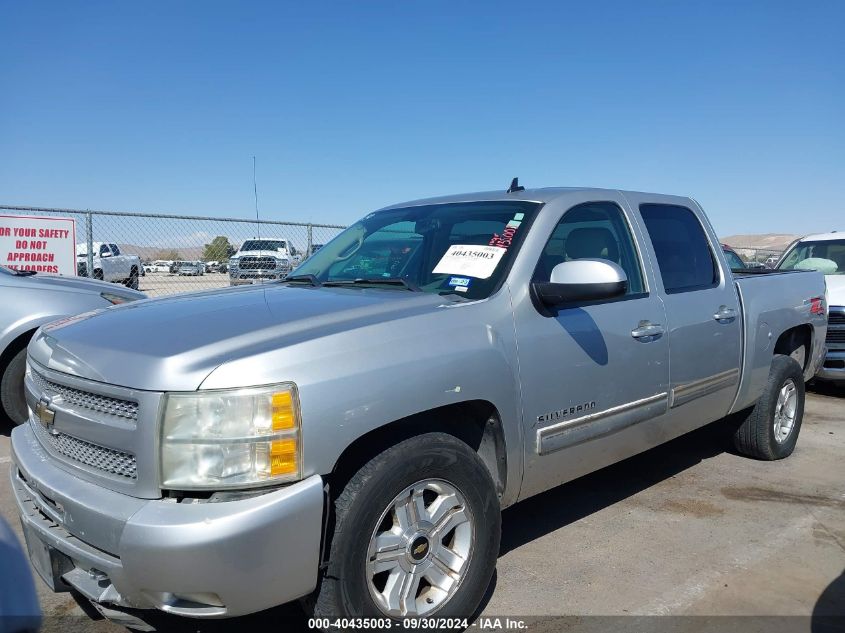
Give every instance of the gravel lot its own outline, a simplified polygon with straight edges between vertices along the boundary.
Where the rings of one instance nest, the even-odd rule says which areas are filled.
[[[139,278],[139,290],[151,297],[158,297],[182,293],[229,287],[229,277],[227,273],[207,273],[201,276],[183,276],[166,273],[149,273]]]
[[[606,620],[587,616],[674,615],[723,616],[766,615],[779,617],[772,619],[720,620],[716,630],[728,625],[736,630],[841,631],[845,620],[821,627],[807,616],[845,613],[845,392],[821,385],[808,394],[806,413],[798,447],[791,458],[778,462],[758,462],[731,453],[724,423],[717,423],[648,452],[517,505],[505,512],[501,556],[483,614],[573,616],[561,622],[528,622],[528,630],[593,629],[644,630],[641,619]],[[169,618],[160,621],[164,630],[207,631],[275,630],[285,620],[286,630],[305,629],[305,621],[297,607],[287,607],[239,621],[179,622]],[[88,621],[68,594],[51,595],[39,581],[37,585],[45,614],[56,616],[47,619],[44,631],[124,631],[113,623]],[[0,513],[17,530],[19,526],[8,480],[0,479]],[[9,427],[0,426],[0,466],[9,462]],[[704,631],[708,619],[687,619],[684,629]]]

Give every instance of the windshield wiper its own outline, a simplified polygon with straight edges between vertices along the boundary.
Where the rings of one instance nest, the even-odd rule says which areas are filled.
[[[352,280],[336,280],[323,282],[323,286],[343,286],[366,285],[380,285],[403,286],[410,291],[419,292],[423,292],[415,283],[403,278],[359,278]]]
[[[291,281],[293,282],[304,281],[315,287],[319,287],[323,285],[314,274],[300,274],[298,275],[288,276],[280,281],[285,282]]]
[[[37,274],[37,272],[32,270],[16,270],[15,273],[16,276],[33,276]]]

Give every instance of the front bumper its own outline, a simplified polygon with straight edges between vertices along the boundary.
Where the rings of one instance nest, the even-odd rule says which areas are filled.
[[[833,381],[841,381],[845,382],[845,349],[839,350],[834,350],[828,349],[821,368],[816,375],[817,378]]]
[[[317,475],[278,490],[242,500],[213,503],[178,503],[174,500],[143,500],[114,492],[75,477],[54,464],[27,424],[12,432],[12,485],[25,533],[61,553],[62,567],[56,571],[61,583],[57,590],[73,587],[95,603],[135,609],[156,609],[193,617],[231,617],[256,612],[305,596],[315,589],[318,571],[324,496],[322,479]],[[103,542],[117,544],[109,552],[97,545]]]

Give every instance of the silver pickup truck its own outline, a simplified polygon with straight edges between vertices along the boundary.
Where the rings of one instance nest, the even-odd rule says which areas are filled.
[[[499,548],[501,509],[734,413],[736,449],[760,460],[782,459],[794,451],[802,420],[805,385],[823,358],[827,314],[824,278],[814,271],[733,276],[700,205],[690,198],[600,189],[523,189],[514,185],[508,191],[460,195],[392,206],[365,216],[278,283],[141,302],[43,327],[29,345],[26,390],[30,419],[12,432],[12,481],[34,568],[57,591],[73,587],[109,616],[133,609],[156,609],[198,618],[238,616],[300,598],[323,628],[336,616],[467,618],[476,611],[493,573]]]

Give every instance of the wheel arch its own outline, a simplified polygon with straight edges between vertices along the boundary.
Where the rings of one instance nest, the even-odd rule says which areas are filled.
[[[802,370],[806,371],[812,357],[814,328],[809,324],[801,324],[788,329],[781,333],[776,342],[773,348],[773,355],[781,354],[789,356],[803,345],[805,348],[805,354],[804,363]]]
[[[429,432],[445,432],[464,442],[478,454],[491,476],[499,499],[501,500],[509,483],[507,475],[507,447],[501,415],[494,404],[486,400],[470,400],[438,407],[395,420],[364,433],[347,446],[336,460],[333,470],[327,477],[331,489],[339,489],[362,466],[373,457],[390,447],[406,439]],[[519,482],[510,482],[513,486]]]
[[[30,324],[27,329],[17,334],[5,347],[0,353],[0,371],[2,371],[10,360],[22,349],[25,348],[40,325],[33,326]]]

